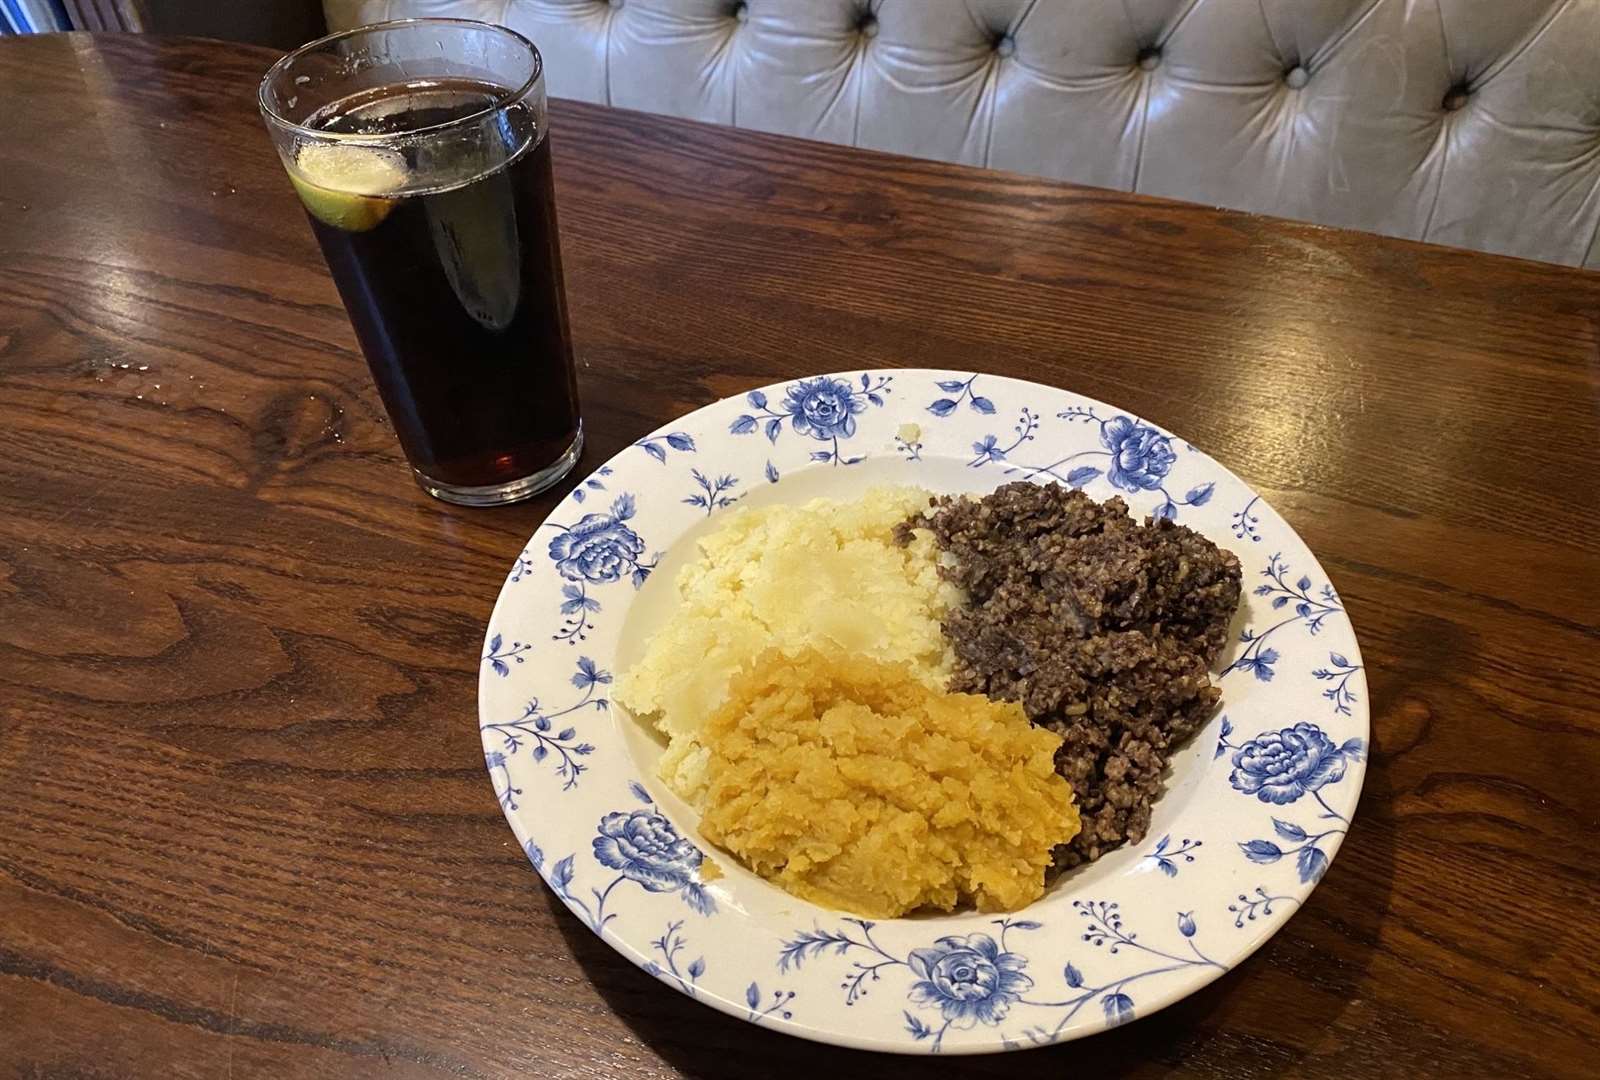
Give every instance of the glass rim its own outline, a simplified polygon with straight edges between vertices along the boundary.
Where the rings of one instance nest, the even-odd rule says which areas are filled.
[[[278,59],[264,74],[258,86],[258,107],[268,123],[302,136],[326,141],[381,145],[393,142],[398,138],[435,133],[470,124],[502,110],[512,102],[522,97],[543,78],[543,57],[532,41],[519,32],[500,24],[471,19],[444,17],[423,17],[391,20],[364,25],[328,34],[301,45]],[[298,59],[323,46],[368,32],[430,26],[448,26],[486,30],[511,38],[525,46],[534,60],[530,76],[514,89],[503,88],[493,101],[475,112],[443,122],[401,132],[382,134],[331,132],[292,121],[279,114],[268,101],[268,86]]]

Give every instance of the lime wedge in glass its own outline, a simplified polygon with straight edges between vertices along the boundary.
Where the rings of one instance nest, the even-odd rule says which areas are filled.
[[[309,212],[324,223],[353,232],[367,231],[380,223],[396,204],[397,199],[383,197],[404,187],[407,175],[403,160],[396,152],[371,147],[333,144],[307,144],[300,149],[289,177]]]

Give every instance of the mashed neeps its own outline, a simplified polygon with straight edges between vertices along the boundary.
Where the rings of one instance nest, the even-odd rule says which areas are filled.
[[[793,655],[769,648],[733,678],[726,698],[698,734],[706,756],[702,833],[759,873],[805,899],[871,917],[888,918],[918,909],[950,910],[969,901],[982,911],[1012,911],[1040,897],[1053,847],[1072,838],[1079,826],[1070,787],[1054,768],[1061,737],[1029,723],[1020,705],[936,690],[912,665],[805,649]]]

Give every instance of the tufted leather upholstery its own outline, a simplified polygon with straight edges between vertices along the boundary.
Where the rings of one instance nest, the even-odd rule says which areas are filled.
[[[544,53],[553,95],[1016,171],[1568,264],[1600,266],[1600,0],[609,0],[325,0],[334,29],[387,18],[446,14],[502,22],[532,37]]]

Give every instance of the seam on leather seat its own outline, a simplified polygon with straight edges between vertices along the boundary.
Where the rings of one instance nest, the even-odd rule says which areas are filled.
[[[1284,91],[1280,91],[1272,97],[1287,96],[1289,113],[1286,123],[1282,124],[1288,128],[1288,143],[1279,157],[1277,184],[1280,198],[1286,177],[1292,169],[1299,133],[1299,121],[1303,117],[1305,97],[1298,92],[1290,94]]]
[[[1013,56],[1010,62],[1035,82],[1051,89],[1063,92],[1082,92],[1109,89],[1129,79],[1127,69],[1115,68],[1101,74],[1074,79],[1060,77],[1018,60]],[[1233,84],[1211,84],[1198,80],[1184,80],[1195,85],[1205,86],[1216,85],[1221,86]]]
[[[1490,105],[1479,105],[1475,111],[1475,119],[1483,124],[1514,135],[1537,134],[1541,136],[1554,135],[1575,136],[1584,140],[1596,138],[1596,129],[1580,125],[1575,126],[1544,122],[1534,122],[1512,123],[1497,116]],[[1600,142],[1586,151],[1586,156],[1600,156]]]
[[[700,69],[706,75],[708,84],[716,78],[716,69],[721,64],[726,64],[730,73],[727,78],[729,94],[730,125],[738,127],[738,72],[737,59],[734,55],[737,32],[719,29],[714,32],[721,37],[715,48]]]
[[[991,32],[989,25],[979,18],[976,12],[972,11],[971,0],[962,0],[962,8],[966,13],[974,28],[982,34],[987,34]]]
[[[1169,89],[1176,91],[1198,91],[1237,98],[1242,97],[1247,99],[1268,98],[1276,92],[1275,88],[1280,81],[1272,78],[1247,83],[1215,82],[1188,75],[1169,74],[1164,76]]]
[[[819,129],[839,105],[854,80],[854,101],[849,146],[860,146],[859,128],[862,110],[862,96],[865,79],[864,65],[871,60],[859,39],[843,54],[840,61],[821,74],[836,76],[836,86],[831,97],[821,110],[812,132]],[[813,38],[814,43],[830,46],[838,44],[834,39]]]
[[[1456,77],[1456,70],[1453,62],[1446,20],[1443,13],[1443,0],[1433,0],[1436,16],[1439,24],[1446,71],[1454,81]],[[1464,67],[1462,73],[1463,78],[1467,77]]]
[[[1571,6],[1573,0],[1561,0],[1558,4],[1552,7],[1542,23],[1498,61],[1489,65],[1474,82],[1474,87],[1480,87],[1496,77],[1513,63],[1545,33],[1558,17]]]
[[[1138,26],[1132,15],[1131,11],[1128,5],[1128,0],[1120,0],[1121,9],[1128,24],[1131,38],[1137,43],[1139,34]]]
[[[602,51],[603,59],[603,86],[605,98],[604,105],[611,106],[613,102],[611,79],[611,55],[613,47],[612,30],[619,10],[613,6],[608,6],[605,22],[603,47]]]
[[[1600,212],[1596,212],[1596,228],[1585,251],[1580,253],[1576,265],[1582,268],[1591,268],[1600,270]],[[1584,207],[1593,207],[1600,211],[1600,170],[1597,171],[1589,191],[1583,202]],[[1591,151],[1596,156],[1600,156],[1600,146]]]
[[[863,99],[866,76],[864,65],[872,61],[863,45],[858,44],[852,54],[860,53],[859,62],[850,64],[851,70],[847,71],[845,78],[855,77],[856,84],[855,93],[855,109],[852,124],[852,134],[851,145],[860,146],[860,122],[863,110]]]
[[[1156,43],[1158,47],[1164,48],[1181,26],[1200,5],[1205,0],[1190,0],[1189,5],[1176,17],[1172,23],[1159,38]],[[1124,1],[1124,12],[1128,10]],[[1136,25],[1134,31],[1137,36]]]
[[[1289,55],[1278,41],[1265,6],[1265,0],[1257,0],[1258,6],[1268,38],[1277,56],[1282,59]]]
[[[1452,125],[1447,117],[1441,120],[1435,140],[1438,150],[1439,158],[1436,174],[1435,188],[1428,212],[1418,238],[1426,242],[1431,234],[1435,218],[1445,183],[1450,134]],[[1418,167],[1425,167],[1432,156],[1432,150]]]
[[[1474,118],[1476,122],[1512,135],[1525,135],[1531,133],[1558,133],[1568,135],[1576,135],[1586,140],[1595,138],[1595,130],[1585,127],[1566,127],[1544,122],[1513,123],[1496,115],[1491,105],[1481,105],[1475,109]],[[1585,152],[1586,156],[1600,156],[1600,144],[1594,144]],[[1554,166],[1550,163],[1545,163],[1544,168],[1556,167],[1563,168],[1577,164],[1576,160],[1565,166]]]
[[[1027,0],[1026,5],[1013,21],[1009,31],[1014,38],[1023,24],[1036,8],[1040,0]],[[1123,0],[1125,11],[1126,9],[1126,0]]]
[[[1359,28],[1368,19],[1388,0],[1373,0],[1370,4],[1328,43],[1314,50],[1312,56],[1303,58],[1302,63],[1309,71],[1321,65],[1323,61],[1341,47]]]
[[[975,79],[981,79],[988,64],[980,59],[977,64],[968,70],[959,72],[946,80],[919,85],[909,83],[897,77],[893,70],[879,69],[878,73],[887,84],[908,95],[931,94],[956,90],[963,87]],[[950,67],[956,66],[953,62]]]
[[[1140,106],[1138,112],[1140,119],[1140,128],[1135,153],[1135,165],[1130,190],[1138,193],[1140,179],[1142,174],[1146,148],[1146,140],[1149,124],[1149,104],[1153,79],[1147,77],[1139,77]]]
[[[980,89],[980,104],[986,97],[988,101],[987,116],[987,128],[984,139],[983,164],[986,168],[992,167],[992,151],[994,132],[996,125],[998,105],[1000,70],[1000,62],[992,57],[988,64],[983,85]]]

